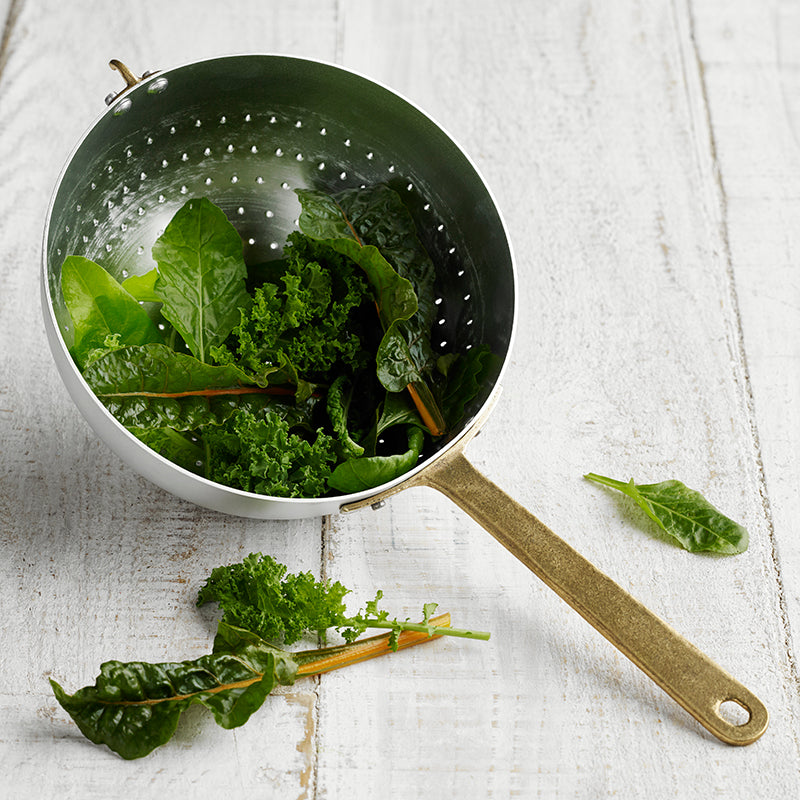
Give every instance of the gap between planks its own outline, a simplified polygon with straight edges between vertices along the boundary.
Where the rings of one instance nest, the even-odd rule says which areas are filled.
[[[735,374],[733,379],[740,388],[750,434],[757,474],[757,484],[769,541],[769,553],[777,591],[780,616],[784,637],[784,647],[791,680],[800,693],[800,668],[794,654],[793,639],[786,589],[782,575],[771,502],[767,482],[755,404],[755,398],[750,376],[745,338],[730,241],[728,200],[720,162],[708,91],[704,64],[698,46],[692,0],[686,0],[687,40],[691,46],[702,107],[703,117],[716,202],[720,213],[719,230],[735,338],[735,358],[741,371],[741,382]],[[672,4],[676,28],[680,31],[680,15],[674,0]],[[687,63],[681,52],[682,65],[686,76]],[[800,738],[795,737],[796,744],[800,752]]]

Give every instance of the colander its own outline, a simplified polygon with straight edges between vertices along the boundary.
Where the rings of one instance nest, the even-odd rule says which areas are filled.
[[[343,68],[317,61],[274,55],[237,55],[201,61],[136,78],[121,62],[110,62],[125,78],[126,89],[107,98],[108,107],[73,150],[56,186],[45,225],[42,288],[45,327],[57,367],[72,398],[95,432],[132,468],[171,493],[226,514],[282,519],[330,514],[382,503],[387,496],[410,486],[431,486],[453,499],[718,738],[733,745],[754,742],[768,726],[768,713],[758,698],[610,580],[473,467],[462,452],[495,401],[514,335],[516,315],[515,265],[505,227],[492,196],[470,159],[437,124],[411,103],[385,87]],[[376,489],[327,499],[270,498],[215,484],[162,458],[125,430],[91,392],[69,355],[72,333],[60,289],[60,269],[66,255],[81,255],[103,264],[118,280],[152,269],[150,249],[176,211],[190,198],[205,196],[222,208],[241,234],[246,261],[256,264],[279,256],[285,236],[296,227],[300,208],[293,188],[328,190],[385,182],[402,194],[437,268],[437,318],[433,345],[448,352],[488,343],[501,365],[475,400],[460,428],[445,442],[430,448],[413,471]],[[744,708],[748,721],[737,725],[719,712],[726,700]]]

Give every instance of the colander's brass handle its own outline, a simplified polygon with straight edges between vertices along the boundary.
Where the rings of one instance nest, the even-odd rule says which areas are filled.
[[[435,488],[450,498],[487,530],[715,736],[730,745],[745,745],[756,741],[767,729],[769,716],[766,708],[756,696],[584,558],[523,507],[512,499],[471,465],[459,447],[442,455],[416,476],[415,483]],[[731,701],[747,711],[748,719],[742,724],[734,724],[720,715],[720,705]]]

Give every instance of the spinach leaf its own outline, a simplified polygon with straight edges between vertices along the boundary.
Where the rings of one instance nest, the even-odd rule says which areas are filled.
[[[338,465],[328,479],[328,485],[332,488],[344,493],[352,493],[375,487],[399,477],[417,464],[422,449],[424,438],[423,431],[417,427],[410,427],[408,435],[408,449],[405,453],[388,456],[377,456],[352,458]]]
[[[660,528],[677,540],[684,549],[693,552],[708,551],[721,554],[739,554],[748,548],[749,539],[747,530],[721,513],[698,492],[688,488],[681,481],[671,480],[653,484],[635,484],[632,479],[627,483],[590,473],[584,476],[590,480],[618,490],[632,498]]]
[[[188,471],[198,474],[204,474],[205,458],[205,450],[197,437],[186,431],[178,431],[170,427],[150,428],[141,428],[129,427],[130,432],[146,445],[165,458]]]
[[[210,348],[223,342],[240,319],[240,308],[247,308],[251,300],[244,286],[247,272],[242,253],[242,243],[239,235],[222,210],[205,198],[189,200],[175,215],[153,247],[152,252],[158,268],[158,277],[154,286],[155,293],[163,302],[161,313],[177,330],[195,357],[202,361],[208,361]]]
[[[410,425],[422,428],[422,424],[418,413],[406,394],[387,392],[375,428],[375,435],[379,436],[389,429],[399,425]]]
[[[67,309],[72,320],[74,337],[72,354],[80,366],[84,365],[91,351],[103,347],[107,338],[116,334],[121,344],[141,344],[162,341],[162,337],[157,327],[135,298],[124,289],[103,267],[84,257],[72,255],[66,258],[62,266],[61,287]]]
[[[73,719],[83,734],[94,743],[106,745],[125,759],[141,758],[170,739],[175,730],[181,713],[192,704],[201,704],[209,709],[220,726],[230,729],[243,725],[276,685],[292,685],[297,673],[297,664],[290,654],[276,649],[244,630],[239,636],[221,621],[215,652],[190,661],[158,663],[108,661],[102,665],[95,684],[68,695],[56,681],[50,681],[57,700]]]
[[[158,272],[155,268],[142,275],[131,275],[123,280],[121,286],[128,292],[139,302],[144,302],[161,303],[161,298],[155,291],[155,284],[158,278]]]

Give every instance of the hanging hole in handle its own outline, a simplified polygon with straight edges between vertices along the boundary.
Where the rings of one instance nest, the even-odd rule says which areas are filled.
[[[746,725],[752,717],[751,710],[738,699],[730,698],[721,702],[716,711],[722,719],[729,724],[738,727]]]

